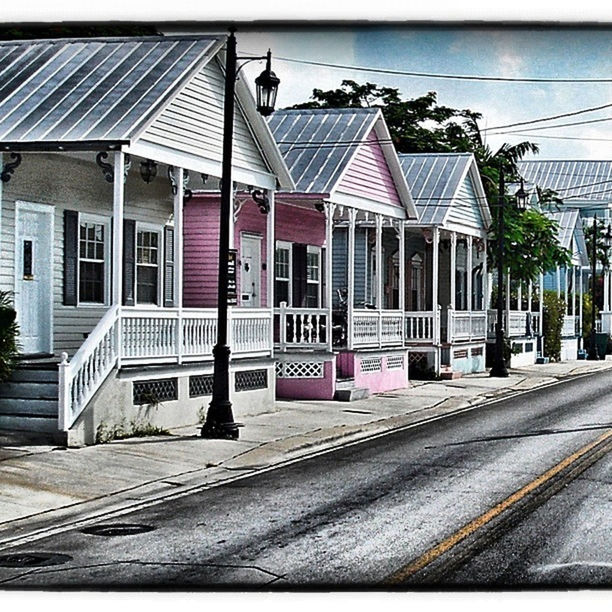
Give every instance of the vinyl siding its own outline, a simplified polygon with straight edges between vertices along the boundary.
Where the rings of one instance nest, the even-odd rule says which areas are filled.
[[[446,220],[450,223],[460,224],[466,227],[478,229],[483,229],[484,224],[478,200],[471,177],[468,173],[463,180],[456,196],[448,212]]]
[[[220,164],[222,159],[224,78],[217,61],[211,61],[194,77],[143,134],[140,140],[200,156]],[[270,171],[237,102],[235,109],[233,159],[234,166],[247,170]]]
[[[357,154],[347,170],[338,187],[339,192],[401,207],[401,201],[382,149],[373,130],[368,137],[366,142],[361,145]]]
[[[2,202],[2,223],[0,287],[5,290],[15,291],[15,246],[14,242],[15,222],[15,201],[19,200],[54,206],[53,287],[53,349],[56,356],[64,350],[72,356],[106,311],[106,306],[63,306],[63,211],[67,209],[104,216],[112,218],[113,185],[104,180],[101,170],[94,163],[95,153],[90,153],[90,160],[72,158],[65,154],[24,154],[22,163],[9,182],[4,187]],[[172,211],[172,197],[167,181],[160,177],[148,186],[140,179],[135,162],[127,179],[125,197],[125,217],[141,222],[162,226],[170,222]],[[111,266],[111,254],[108,252],[107,265]]]

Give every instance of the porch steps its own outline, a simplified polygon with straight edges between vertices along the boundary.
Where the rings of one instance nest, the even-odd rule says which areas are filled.
[[[441,366],[440,375],[441,380],[453,380],[458,379],[462,377],[462,372],[455,371],[454,372],[450,366]]]
[[[8,382],[0,383],[0,430],[20,432],[25,432],[40,437],[40,441],[52,443],[59,441],[61,437],[58,427],[58,373],[57,364],[48,362],[39,364],[26,363],[18,365]]]
[[[355,387],[354,379],[350,378],[344,379],[337,379],[334,399],[338,401],[343,401],[348,402],[367,398],[370,394],[368,388],[359,388]]]

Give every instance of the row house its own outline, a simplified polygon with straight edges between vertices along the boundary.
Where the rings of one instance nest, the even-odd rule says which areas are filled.
[[[101,430],[142,420],[165,427],[198,422],[198,412],[208,404],[212,379],[212,348],[216,340],[216,311],[211,303],[194,299],[194,285],[201,280],[184,261],[184,220],[191,214],[189,198],[196,186],[218,190],[222,155],[224,36],[188,36],[0,42],[0,145],[2,149],[2,181],[0,225],[0,289],[14,293],[23,359],[11,382],[0,386],[0,428],[45,432],[70,443],[92,443]],[[261,301],[256,308],[232,308],[229,327],[232,344],[231,397],[238,415],[265,408],[274,400],[273,317],[271,304]],[[237,81],[233,178],[237,190],[263,193],[280,187],[291,191],[293,184],[265,121],[259,115],[244,80]],[[211,269],[208,261],[200,260],[202,268]]]

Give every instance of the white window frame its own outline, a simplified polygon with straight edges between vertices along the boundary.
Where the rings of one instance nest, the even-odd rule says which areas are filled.
[[[306,272],[307,282],[307,286],[317,284],[317,305],[310,308],[321,308],[321,304],[322,272],[322,264],[321,247],[316,246],[312,245],[307,245],[307,254],[316,254],[318,257],[318,281],[311,281],[308,277],[308,256],[307,259],[307,268]]]
[[[111,267],[110,263],[111,259],[111,243],[110,239],[111,229],[111,217],[79,211],[78,216],[77,251],[77,276],[76,280],[77,298],[77,306],[82,307],[93,308],[108,307],[110,304],[110,281]],[[80,266],[82,259],[80,255],[80,237],[81,222],[104,225],[104,286],[103,290],[104,298],[104,302],[90,302],[82,301],[80,297]],[[88,261],[86,258],[82,261]]]
[[[292,284],[293,280],[292,273],[292,266],[293,262],[292,259],[293,243],[285,241],[277,240],[275,243],[274,272],[274,289],[276,293],[276,284],[277,280],[286,281],[288,282],[288,303],[289,308],[292,304]],[[288,278],[281,277],[277,277],[276,272],[276,250],[283,249],[287,250],[289,255],[288,262]],[[274,295],[274,302],[276,302],[276,298]]]
[[[410,258],[410,290],[411,306],[414,311],[420,311],[424,310],[424,272],[425,266],[424,253],[417,251]],[[416,300],[413,299],[413,293],[416,287]]]
[[[163,307],[163,269],[165,261],[164,238],[164,225],[146,223],[137,221],[135,226],[134,243],[134,285],[133,290],[135,306],[142,308],[159,308]],[[158,261],[157,266],[158,270],[157,281],[157,304],[141,303],[138,302],[138,266],[144,266],[153,267],[153,264],[139,264],[137,251],[138,247],[138,233],[141,232],[153,232],[158,234]]]

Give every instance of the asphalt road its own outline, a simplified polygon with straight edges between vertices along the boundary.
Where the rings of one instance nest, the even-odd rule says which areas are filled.
[[[107,520],[105,524],[146,525],[151,530],[133,535],[93,535],[77,528],[26,545],[0,550],[0,587],[5,588],[271,588],[460,588],[580,586],[612,586],[612,498],[610,449],[612,372],[572,380],[438,421],[318,455],[307,460],[232,482]],[[39,568],[43,554],[56,555]]]

